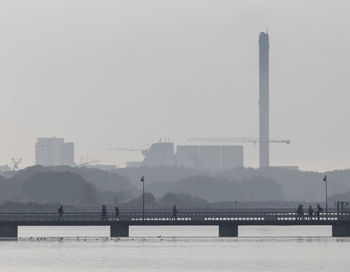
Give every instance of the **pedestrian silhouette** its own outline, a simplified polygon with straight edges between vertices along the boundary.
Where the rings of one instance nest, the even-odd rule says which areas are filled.
[[[59,220],[61,220],[63,216],[64,212],[62,204],[58,209],[57,211],[59,216]]]
[[[173,217],[176,221],[177,219],[177,212],[178,212],[175,204],[173,207]]]
[[[312,208],[311,204],[308,209],[309,219],[313,219],[312,218],[314,211]]]
[[[102,205],[102,220],[105,220],[107,215],[107,209],[105,205]]]
[[[300,205],[300,218],[303,219],[304,219],[304,214],[303,205]]]
[[[115,218],[118,218],[119,220],[119,208],[117,205],[115,208]]]
[[[301,219],[301,205],[299,205],[296,211],[296,219],[299,220]]]
[[[316,210],[318,221],[320,218],[320,214],[323,210],[321,206],[320,206],[318,202],[317,207],[317,212]]]
[[[302,220],[304,217],[303,205],[299,205],[296,211],[296,219]]]

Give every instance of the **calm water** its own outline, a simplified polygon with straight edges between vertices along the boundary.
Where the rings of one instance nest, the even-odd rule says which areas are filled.
[[[350,271],[350,239],[330,238],[331,227],[239,227],[240,238],[217,238],[217,227],[139,227],[131,228],[130,238],[117,239],[105,238],[108,234],[108,229],[104,227],[24,227],[19,229],[20,240],[16,241],[0,241],[0,271],[54,271],[182,271],[319,271]]]

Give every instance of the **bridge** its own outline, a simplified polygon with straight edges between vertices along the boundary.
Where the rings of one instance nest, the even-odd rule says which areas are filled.
[[[276,226],[299,225],[303,226],[314,225],[327,225],[332,226],[332,233],[333,237],[350,237],[350,212],[323,212],[318,215],[309,216],[306,212],[303,216],[298,216],[295,212],[287,211],[193,211],[178,212],[176,218],[174,218],[172,212],[162,211],[148,211],[144,213],[138,211],[120,212],[118,217],[109,212],[104,218],[100,212],[66,212],[61,218],[57,213],[51,212],[0,212],[0,238],[18,238],[18,226],[110,226],[110,237],[129,237],[129,226],[167,226],[171,225],[176,226],[206,226],[213,225],[218,226],[219,232],[219,237],[238,237],[238,226]]]

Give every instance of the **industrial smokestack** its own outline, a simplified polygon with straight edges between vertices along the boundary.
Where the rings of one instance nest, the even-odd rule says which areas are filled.
[[[269,104],[269,37],[268,33],[261,32],[259,36],[259,141],[260,139],[259,148],[259,161],[260,167],[269,167]]]

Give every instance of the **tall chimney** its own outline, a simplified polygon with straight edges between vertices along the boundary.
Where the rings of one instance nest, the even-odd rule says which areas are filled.
[[[261,32],[259,36],[259,138],[260,142],[259,147],[259,161],[260,167],[269,167],[269,37],[268,33]]]

